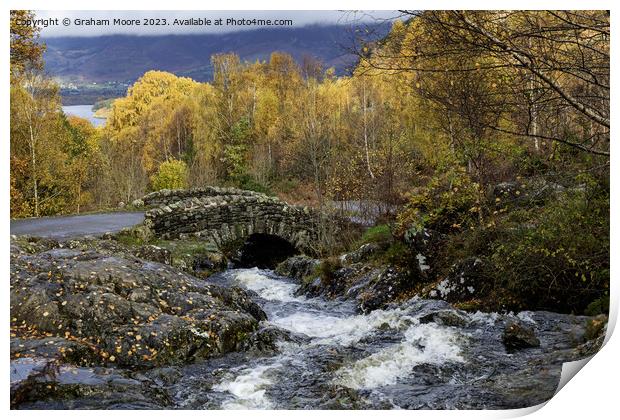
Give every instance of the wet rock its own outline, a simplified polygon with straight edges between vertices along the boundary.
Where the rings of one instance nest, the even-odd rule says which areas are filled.
[[[520,323],[513,322],[507,325],[502,336],[502,340],[507,350],[510,352],[527,348],[536,347],[540,347],[540,340],[537,338],[533,329]]]
[[[357,304],[358,310],[363,313],[368,313],[376,309],[382,308],[392,301],[401,293],[411,289],[412,285],[412,281],[406,274],[399,271],[392,267],[388,267],[381,272],[376,278],[369,282],[368,286],[357,296]]]
[[[586,336],[587,341],[580,345],[575,348],[574,353],[573,359],[579,359],[587,357],[592,356],[598,352],[602,347],[604,343],[607,327],[607,322],[605,321],[604,325],[598,332],[596,336]]]
[[[436,284],[424,291],[424,296],[426,297],[445,300],[452,303],[463,302],[473,299],[485,296],[490,290],[492,285],[488,273],[488,266],[484,261],[478,258],[470,257],[453,266],[446,277]]]
[[[38,376],[44,375],[47,371],[51,369],[50,365],[54,363],[52,359],[24,357],[16,360],[11,360],[10,365],[10,393],[11,407],[23,400],[23,394],[31,381]]]
[[[174,248],[178,246],[183,246],[184,241],[178,240],[172,244],[168,243],[165,247],[169,248],[172,254],[171,261],[171,265],[200,278],[207,278],[215,272],[225,269],[228,261],[224,255],[216,250],[188,249],[187,252],[180,252]],[[189,246],[193,246],[193,241],[191,242],[185,242]]]
[[[591,356],[597,353],[602,347],[604,343],[608,325],[608,317],[605,315],[599,315],[590,319],[589,319],[585,325],[583,339],[586,342],[581,344],[574,349],[574,354],[573,359],[579,359]]]
[[[316,297],[321,296],[331,299],[337,298],[343,296],[350,287],[351,283],[356,281],[355,280],[368,269],[360,263],[356,263],[345,267],[340,267],[339,260],[333,260],[338,264],[334,266],[329,266],[330,263],[324,260],[322,264],[328,264],[328,267],[323,266],[320,268],[321,274],[313,277],[308,276],[295,293],[296,296]]]
[[[371,269],[360,272],[353,281],[350,281],[348,287],[347,291],[345,293],[345,297],[350,298],[355,298],[361,293],[368,288],[371,283],[375,281],[380,276],[383,271],[383,268],[371,268]]]
[[[218,289],[218,293],[222,300],[227,304],[241,309],[251,315],[255,320],[260,321],[267,320],[267,316],[261,307],[251,299],[249,292],[242,288],[238,287],[224,288],[222,287]]]
[[[160,409],[171,405],[172,401],[166,393],[148,378],[134,379],[126,371],[106,368],[91,368],[57,364],[46,359],[28,358],[21,358],[11,361],[11,407],[24,409]]]
[[[324,289],[323,284],[321,277],[317,276],[309,280],[306,280],[296,291],[294,295],[297,296],[316,297],[320,296],[324,293]]]
[[[335,298],[343,295],[346,291],[351,280],[355,278],[363,271],[365,267],[358,263],[336,269],[331,275],[323,276],[321,278],[320,294],[331,298]]]
[[[11,328],[17,338],[57,337],[84,344],[90,354],[79,357],[70,359],[82,365],[100,364],[139,367],[149,367],[192,362],[234,350],[257,328],[259,321],[265,319],[265,314],[242,289],[230,289],[213,285],[164,264],[94,251],[60,248],[34,254],[11,253]]]
[[[152,369],[146,372],[146,375],[155,382],[158,386],[168,386],[175,383],[182,377],[183,373],[179,368],[174,366],[164,367]]]
[[[261,328],[255,332],[245,341],[241,347],[241,351],[252,351],[272,353],[278,351],[278,343],[289,342],[296,343],[300,343],[305,341],[303,337],[278,327],[270,325],[268,325]]]
[[[466,317],[452,310],[441,310],[443,311],[434,312],[424,316],[420,318],[420,323],[428,323],[433,322],[437,323],[441,325],[457,327],[462,327],[467,325],[468,321]]]
[[[540,360],[534,360],[519,370],[505,373],[495,373],[484,383],[485,395],[480,398],[483,405],[479,408],[486,409],[492,407],[506,409],[516,409],[534,406],[545,402],[552,398],[557,388],[562,368],[561,363],[551,363]]]
[[[314,274],[320,264],[320,260],[304,255],[299,255],[288,258],[276,267],[275,272],[280,275],[293,278],[298,280],[302,280],[307,277]]]
[[[60,363],[65,362],[71,362],[91,359],[93,362],[99,358],[93,357],[91,350],[87,344],[59,337],[48,337],[36,339],[24,339],[16,337],[11,339],[10,344],[10,350],[11,358],[24,358],[22,357],[36,358],[56,361]]]

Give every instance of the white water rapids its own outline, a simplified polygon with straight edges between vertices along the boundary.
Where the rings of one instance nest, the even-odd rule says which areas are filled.
[[[281,354],[251,367],[231,370],[220,383],[214,386],[212,390],[227,393],[229,397],[222,403],[222,408],[271,409],[277,406],[265,395],[268,388],[287,374],[285,366],[296,358],[297,363],[303,363],[303,356],[308,347],[323,346],[327,352],[333,346],[353,346],[382,329],[389,329],[401,332],[403,337],[400,342],[388,345],[357,361],[334,372],[332,380],[334,384],[353,389],[372,389],[397,383],[399,379],[410,375],[413,367],[423,364],[463,363],[458,342],[463,339],[454,328],[431,324],[420,324],[419,320],[408,311],[400,308],[374,311],[367,315],[355,314],[350,305],[342,302],[331,304],[319,298],[311,299],[293,296],[298,285],[267,275],[266,271],[255,269],[231,270],[233,284],[255,291],[266,303],[263,307],[267,313],[270,323],[281,328],[310,337],[310,342],[301,345],[286,343],[280,345]],[[285,308],[287,303],[293,303],[295,308]]]
[[[558,387],[562,362],[575,357],[571,350],[582,342],[588,318],[542,311],[514,313],[467,313],[456,309],[445,301],[416,298],[365,314],[357,312],[355,299],[310,298],[296,295],[299,284],[296,280],[276,275],[272,270],[230,269],[210,277],[209,282],[226,287],[236,286],[247,290],[251,297],[266,313],[268,320],[262,321],[255,336],[248,338],[250,347],[180,368],[168,388],[177,407],[195,409],[463,409],[518,408],[540,404],[550,398]],[[502,337],[507,325],[518,322],[535,330],[541,346],[511,353],[505,348]]]

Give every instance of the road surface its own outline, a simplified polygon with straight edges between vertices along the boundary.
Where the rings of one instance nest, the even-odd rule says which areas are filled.
[[[116,232],[126,227],[130,227],[142,222],[144,219],[144,212],[116,212],[109,213],[56,217],[34,218],[27,219],[11,220],[10,225],[11,235],[27,235],[52,238],[57,239],[68,239],[88,235],[99,235],[108,232]]]

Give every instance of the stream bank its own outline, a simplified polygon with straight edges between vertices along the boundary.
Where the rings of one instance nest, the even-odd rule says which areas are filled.
[[[580,358],[597,350],[597,341],[587,341],[592,318],[540,311],[511,313],[463,312],[444,300],[415,297],[382,302],[377,309],[360,308],[357,296],[319,293],[313,296],[304,293],[303,274],[280,275],[265,268],[228,269],[201,279],[163,262],[150,261],[148,256],[108,238],[66,242],[13,240],[11,254],[11,406],[22,409],[111,408],[183,408],[206,409],[229,408],[323,409],[516,408],[537,404],[551,397],[558,383],[563,362]],[[521,329],[507,338],[513,324]],[[356,261],[357,255],[348,255],[343,260]],[[534,334],[536,342],[528,341],[528,331]],[[300,264],[288,264],[302,271]],[[308,258],[292,257],[308,263]]]

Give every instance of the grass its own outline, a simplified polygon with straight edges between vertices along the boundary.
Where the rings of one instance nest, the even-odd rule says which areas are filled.
[[[386,224],[382,224],[367,229],[362,235],[357,244],[358,247],[364,244],[374,242],[391,242],[393,239],[393,237],[390,226]]]

